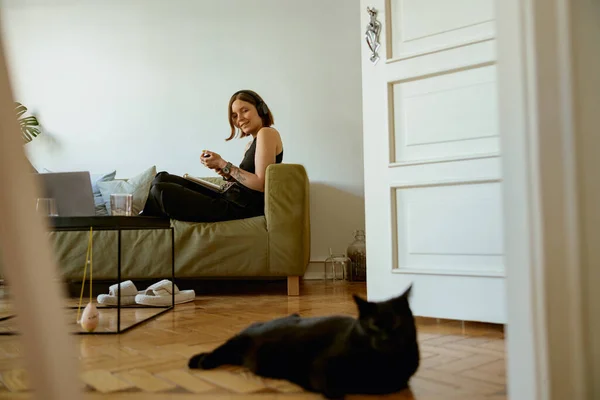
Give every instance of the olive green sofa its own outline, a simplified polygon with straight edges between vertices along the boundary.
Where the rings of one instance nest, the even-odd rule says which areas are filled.
[[[265,190],[265,215],[246,219],[212,223],[194,223],[171,220],[171,225],[174,229],[175,251],[175,279],[212,278],[259,278],[288,277],[288,295],[299,295],[299,278],[304,275],[310,258],[309,180],[304,166],[296,164],[274,164],[267,168]],[[132,230],[122,232],[122,280],[160,279],[171,277],[171,230]],[[67,281],[82,281],[89,232],[62,231],[49,233],[61,275]],[[117,282],[117,231],[96,231],[93,236],[93,280]],[[205,178],[216,182],[221,178]]]

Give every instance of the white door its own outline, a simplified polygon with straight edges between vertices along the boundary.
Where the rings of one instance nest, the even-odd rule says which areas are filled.
[[[413,282],[412,308],[415,314],[420,316],[504,323],[506,319],[503,250],[501,175],[497,99],[494,5],[492,0],[361,0],[361,30],[364,35],[371,20],[367,8],[374,8],[381,26],[379,60],[375,65],[371,62],[372,51],[363,37],[362,54],[366,226],[367,238],[368,296],[370,300],[381,300],[396,295]]]

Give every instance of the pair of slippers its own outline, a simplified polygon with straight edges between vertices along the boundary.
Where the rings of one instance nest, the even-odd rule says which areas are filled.
[[[151,306],[168,306],[172,304],[172,293],[175,292],[175,304],[179,304],[189,302],[195,299],[195,290],[181,290],[174,284],[170,280],[164,279],[150,286],[145,291],[138,291],[136,287],[131,280],[125,281],[119,284],[115,284],[109,287],[109,294],[100,294],[97,298],[98,303],[103,305],[116,306],[118,303],[118,288],[120,285],[121,297],[121,305],[125,306],[137,304]]]

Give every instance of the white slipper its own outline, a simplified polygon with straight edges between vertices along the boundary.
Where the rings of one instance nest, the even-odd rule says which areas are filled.
[[[175,304],[179,304],[189,302],[195,299],[195,290],[186,290],[180,291],[177,286],[173,284],[170,280],[165,279],[150,286],[143,292],[135,296],[135,302],[138,304],[152,306],[168,306],[172,304],[172,290],[174,290],[175,296]]]
[[[115,306],[118,305],[118,287],[120,284],[121,290],[121,305],[131,305],[135,304],[135,296],[139,293],[136,287],[130,279],[119,284],[115,284],[109,287],[109,294],[102,294],[98,295],[97,300],[99,304]]]

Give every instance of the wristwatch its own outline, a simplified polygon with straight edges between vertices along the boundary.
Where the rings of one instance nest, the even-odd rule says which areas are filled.
[[[223,172],[228,175],[230,175],[232,165],[231,162],[227,162],[226,166],[224,168],[223,166],[222,172]]]

